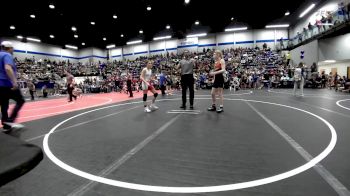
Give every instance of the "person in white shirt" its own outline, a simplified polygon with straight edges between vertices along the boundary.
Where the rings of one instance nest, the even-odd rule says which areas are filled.
[[[144,109],[145,112],[148,113],[152,112],[152,110],[156,110],[159,108],[154,104],[158,94],[154,87],[151,83],[152,77],[152,73],[153,61],[149,60],[147,62],[147,67],[142,70],[140,78],[142,82],[143,95]],[[154,94],[154,98],[152,100],[152,104],[150,105],[147,104],[147,95],[148,91],[150,91]]]
[[[248,88],[252,88],[252,86],[253,78],[251,74],[249,74],[248,79]]]
[[[236,74],[235,74],[232,79],[231,81],[230,90],[231,92],[233,86],[234,93],[238,88],[239,88],[240,84],[239,78],[238,78]]]
[[[303,67],[303,63],[300,63],[298,67],[296,69],[295,67],[294,74],[294,78],[293,76],[294,82],[294,88],[293,92],[294,96],[296,96],[296,92],[299,85],[300,91],[300,96],[304,96],[303,91],[304,84]]]

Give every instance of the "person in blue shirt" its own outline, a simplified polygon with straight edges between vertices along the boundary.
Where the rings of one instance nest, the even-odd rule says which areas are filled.
[[[11,42],[5,41],[1,43],[0,60],[0,100],[2,117],[1,120],[5,134],[14,128],[18,129],[24,126],[19,124],[14,123],[19,112],[25,102],[25,101],[19,89],[17,82],[17,71],[15,62],[12,55],[14,50]],[[15,100],[16,104],[10,116],[8,115],[9,101],[10,99]]]
[[[159,82],[160,80],[159,86],[160,84],[160,89],[162,93],[163,96],[167,94],[165,93],[166,85],[166,79],[165,75],[163,71],[161,71],[161,73],[159,77]]]

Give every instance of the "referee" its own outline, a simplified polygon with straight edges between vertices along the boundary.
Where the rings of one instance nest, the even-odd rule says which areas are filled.
[[[177,67],[177,69],[181,69],[181,77],[182,97],[182,104],[180,108],[182,109],[186,109],[186,98],[187,88],[189,88],[190,94],[190,109],[193,109],[194,99],[194,80],[193,71],[195,63],[194,59],[190,59],[189,56],[190,56],[189,51],[186,50],[184,53],[184,57],[179,63]]]

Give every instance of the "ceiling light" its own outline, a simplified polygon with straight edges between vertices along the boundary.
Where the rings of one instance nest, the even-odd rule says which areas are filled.
[[[75,39],[76,38],[80,37],[78,35],[74,35]]]
[[[289,27],[289,24],[283,24],[279,25],[267,25],[266,28],[285,28]]]
[[[113,18],[116,19],[117,19],[117,15],[113,15]]]
[[[91,22],[91,25],[95,25],[95,22]]]
[[[199,21],[197,21],[196,20],[195,25],[199,25]]]
[[[51,9],[55,9],[55,6],[52,4],[50,4],[49,7]]]
[[[109,49],[114,48],[117,46],[113,44],[114,45],[109,45],[105,48]]]
[[[196,37],[200,37],[207,36],[207,33],[201,33],[197,34],[191,34],[186,36],[187,38]]]
[[[76,31],[77,29],[77,28],[73,26],[71,29],[73,30],[71,31]]]
[[[140,30],[139,33],[142,34],[143,34],[143,30]]]
[[[78,48],[78,47],[70,45],[65,45],[66,48],[74,49],[77,50]]]
[[[15,26],[11,25],[13,26],[10,26],[10,29],[13,30],[15,29]]]
[[[190,0],[185,0],[185,4],[189,4]]]
[[[29,16],[34,19],[35,17],[35,15],[33,14]]]
[[[28,37],[27,39],[28,41],[41,42],[41,40],[33,38]]]
[[[51,37],[53,40],[54,36],[55,35],[50,35],[50,39]]]
[[[247,27],[242,27],[238,28],[229,28],[225,29],[225,32],[239,31],[246,30],[249,28]]]
[[[172,37],[170,36],[163,36],[161,37],[154,37],[156,38],[152,39],[156,41],[157,40],[169,39]]]
[[[285,14],[285,16],[291,15],[290,14],[290,12],[288,10]]]
[[[323,62],[328,63],[336,63],[336,60],[326,60]]]
[[[314,3],[310,5],[305,11],[300,14],[299,18],[302,18],[303,17],[314,8],[316,4],[315,5]]]
[[[108,40],[104,37],[103,40],[104,41]]]
[[[18,39],[23,39],[23,36],[17,36]]]
[[[147,9],[147,11],[151,11],[152,8],[150,7],[152,6],[148,6]]]
[[[138,43],[142,43],[142,40],[135,40],[137,41],[133,41],[127,42],[127,45],[137,44]]]
[[[83,41],[82,45],[85,46],[85,43]]]
[[[169,24],[168,26],[167,24],[166,29],[170,29],[171,28]]]

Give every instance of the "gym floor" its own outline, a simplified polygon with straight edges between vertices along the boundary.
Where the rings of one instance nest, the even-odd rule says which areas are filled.
[[[285,90],[259,91],[249,91],[225,92],[225,101],[224,112],[219,114],[205,110],[211,103],[210,91],[196,91],[195,110],[179,110],[181,95],[160,97],[157,103],[159,110],[149,113],[143,113],[142,93],[137,93],[132,101],[124,94],[114,93],[85,96],[72,104],[67,104],[66,98],[53,99],[28,103],[19,116],[19,121],[24,122],[26,129],[12,134],[16,137],[44,148],[45,158],[36,168],[18,179],[0,188],[0,196],[14,195],[27,196],[84,195],[88,196],[109,195],[150,195],[154,196],[169,195],[265,196],[326,196],[349,195],[350,181],[350,95],[327,90],[316,90],[306,89],[304,97],[293,97],[289,88]]]

